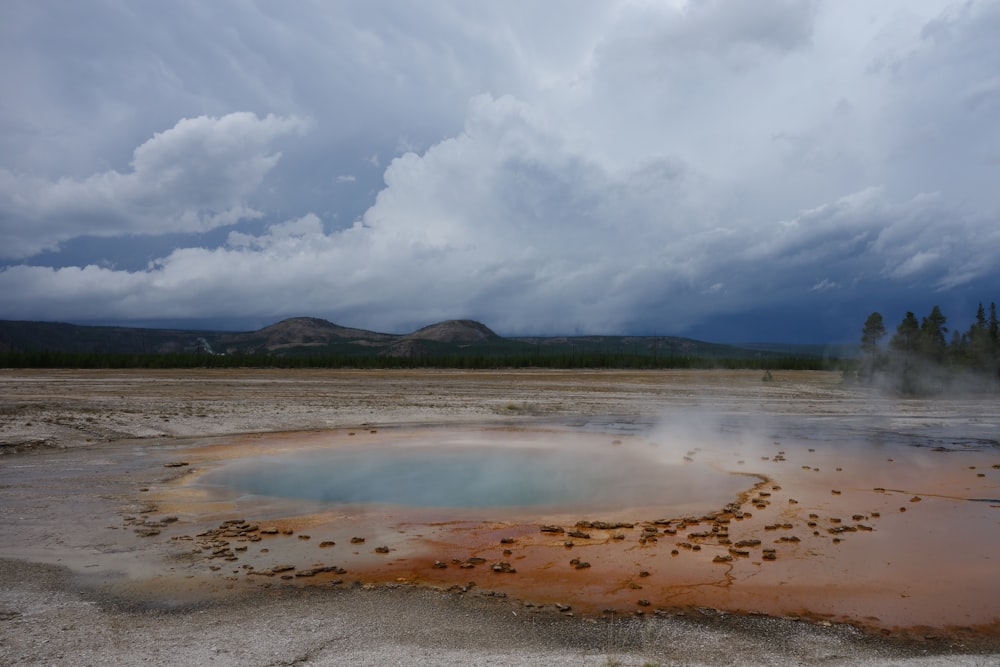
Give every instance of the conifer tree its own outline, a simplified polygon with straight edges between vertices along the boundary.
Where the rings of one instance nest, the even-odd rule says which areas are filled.
[[[947,345],[946,338],[947,328],[945,324],[947,319],[943,314],[938,305],[934,305],[930,314],[922,320],[919,337],[919,351],[923,357],[940,363],[944,360]]]

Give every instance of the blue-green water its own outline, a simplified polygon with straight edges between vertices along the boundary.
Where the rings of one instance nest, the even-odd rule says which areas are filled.
[[[606,448],[562,446],[548,448],[509,446],[415,446],[368,445],[360,447],[344,447],[235,461],[202,477],[199,483],[230,488],[247,494],[348,504],[377,503],[423,507],[469,508],[533,506],[613,509],[617,507],[685,502],[737,493],[748,485],[745,480],[703,467],[660,463],[651,452],[636,452],[617,447]]]

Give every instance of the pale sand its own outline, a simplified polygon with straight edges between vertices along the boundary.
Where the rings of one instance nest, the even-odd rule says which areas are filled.
[[[777,373],[775,383],[761,383],[759,372],[515,372],[169,371],[160,372],[4,371],[0,375],[0,511],[0,662],[7,664],[550,664],[992,664],[998,656],[999,589],[995,560],[1000,512],[993,503],[956,499],[1000,497],[996,399],[888,400],[842,384],[835,373]],[[780,552],[776,562],[763,562],[758,549],[729,563],[712,562],[729,549],[716,538],[686,537],[711,528],[711,521],[639,546],[642,522],[688,515],[695,508],[627,508],[613,513],[640,522],[621,542],[598,530],[571,551],[537,527],[551,518],[571,529],[576,518],[572,512],[465,515],[443,526],[424,511],[394,509],[364,514],[312,512],[301,503],[242,501],[192,484],[199,474],[233,458],[318,445],[358,447],[409,437],[445,437],[458,431],[529,434],[541,429],[607,440],[607,447],[651,447],[682,471],[701,466],[749,474],[743,508],[754,516],[729,521],[729,540],[756,538]],[[190,556],[197,531],[243,516],[298,530],[295,536],[266,537],[229,561]],[[510,558],[518,573],[494,575],[486,569],[432,568],[433,560],[482,554],[490,562],[503,558],[499,538],[516,534]],[[287,561],[299,569],[334,561],[349,572],[288,580],[247,575],[246,564],[259,569]],[[179,516],[151,537],[138,537],[134,529],[169,514]],[[594,567],[577,571],[563,562],[581,553]],[[365,531],[367,543],[352,550],[345,536]],[[374,557],[372,547],[383,542],[393,550],[388,556]],[[478,584],[466,593],[445,590],[472,580]],[[328,534],[338,545],[321,551],[317,543]],[[866,529],[832,534],[829,529],[860,524]],[[697,553],[677,546],[682,540],[702,547]]]

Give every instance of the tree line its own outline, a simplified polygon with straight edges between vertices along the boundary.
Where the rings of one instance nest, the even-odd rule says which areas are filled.
[[[765,356],[741,358],[674,355],[655,356],[624,352],[570,351],[498,353],[432,354],[406,357],[323,354],[304,356],[282,356],[264,352],[215,355],[200,353],[126,353],[39,351],[0,351],[0,367],[13,368],[115,368],[119,369],[218,368],[339,368],[353,369],[374,368],[442,368],[475,369],[530,368],[590,369],[745,369],[770,370],[839,370],[841,362],[837,359],[801,356]]]
[[[883,316],[878,312],[870,313],[863,326],[861,340],[861,357],[857,372],[859,381],[876,384],[908,394],[932,393],[954,389],[961,389],[997,391],[1000,386],[1000,325],[995,302],[986,309],[980,302],[973,322],[967,331],[953,330],[948,337],[947,319],[937,304],[919,321],[913,312],[907,312],[884,348],[880,343],[887,334]]]

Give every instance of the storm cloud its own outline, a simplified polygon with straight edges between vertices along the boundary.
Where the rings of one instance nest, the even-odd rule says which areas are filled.
[[[233,3],[141,5],[11,2],[0,35],[0,84],[18,93],[0,106],[0,284],[0,318],[123,322],[147,320],[269,322],[296,314],[385,331],[406,331],[443,318],[476,318],[504,334],[660,332],[720,339],[851,340],[869,311],[918,310],[933,301],[957,316],[972,316],[976,301],[996,299],[1000,278],[999,196],[993,185],[1000,161],[1000,50],[1000,2],[691,1],[687,2],[420,3]]]

